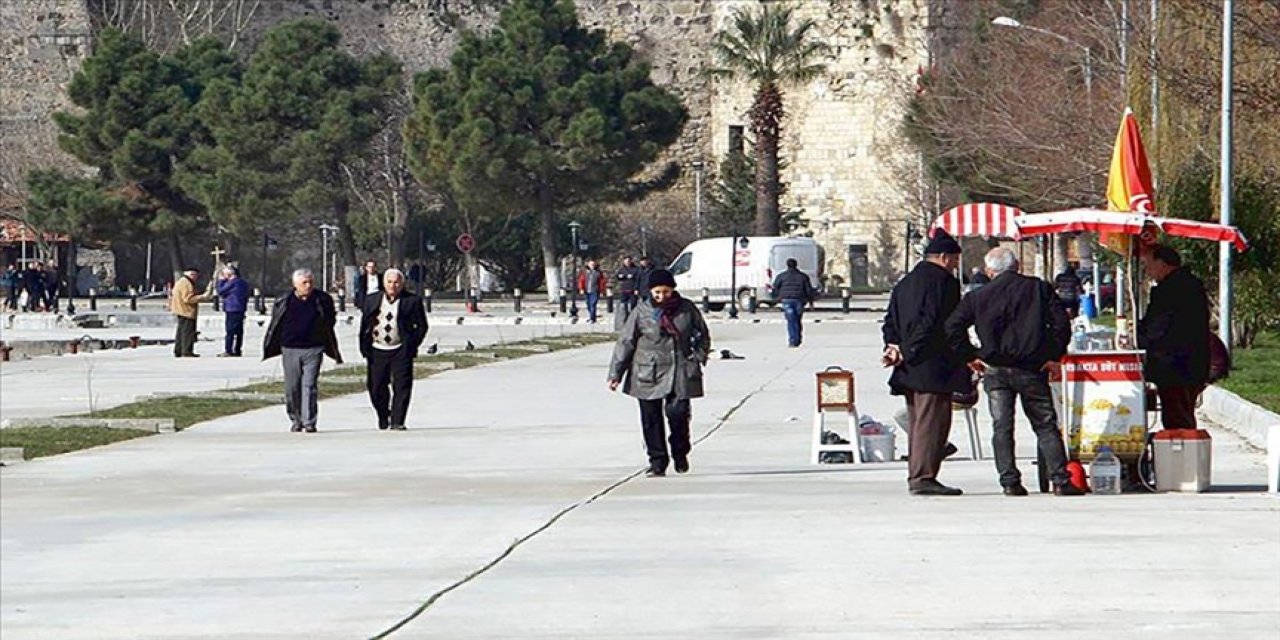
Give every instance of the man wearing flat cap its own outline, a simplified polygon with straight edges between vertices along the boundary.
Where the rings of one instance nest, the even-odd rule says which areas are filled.
[[[961,249],[957,241],[941,229],[936,229],[925,250],[924,259],[894,287],[883,326],[884,351],[881,363],[894,368],[889,381],[892,395],[904,395],[907,404],[909,420],[908,488],[912,495],[961,496],[962,490],[944,485],[936,479],[946,454],[952,419],[952,393],[971,391],[970,371],[948,345],[944,324],[961,300],[960,284],[953,273],[958,266]]]

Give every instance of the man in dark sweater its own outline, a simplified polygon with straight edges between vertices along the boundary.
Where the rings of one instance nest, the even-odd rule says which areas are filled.
[[[1209,380],[1209,304],[1203,283],[1182,266],[1180,255],[1168,246],[1159,245],[1141,257],[1145,272],[1159,283],[1151,291],[1149,305],[1137,328],[1138,347],[1146,350],[1144,368],[1146,379],[1156,385],[1161,407],[1161,421],[1164,428],[1196,429],[1195,402]]]
[[[912,495],[958,496],[964,493],[959,489],[944,485],[936,479],[947,452],[947,443],[952,421],[951,394],[971,390],[969,372],[947,344],[944,328],[945,320],[960,301],[960,283],[951,273],[958,267],[961,250],[956,240],[939,228],[926,248],[924,259],[894,287],[882,328],[885,347],[880,363],[894,368],[889,380],[892,395],[905,395],[909,417],[908,489]]]
[[[336,313],[332,298],[325,292],[314,288],[314,277],[309,269],[297,269],[292,276],[293,290],[275,300],[264,344],[264,360],[282,354],[285,380],[286,409],[292,423],[291,432],[316,432],[318,406],[318,378],[323,358],[326,354],[338,363],[342,362],[335,333]]]
[[[365,298],[358,339],[361,352],[367,363],[366,385],[377,419],[379,429],[404,430],[413,387],[413,362],[428,330],[428,323],[420,297],[405,290],[405,276],[399,269],[389,268],[383,274],[383,294]]]
[[[789,258],[786,262],[787,269],[777,275],[772,283],[771,291],[774,298],[780,300],[787,325],[789,347],[794,348],[799,347],[802,341],[802,319],[804,307],[817,296],[809,276],[799,269],[797,259]]]
[[[1000,247],[987,252],[985,263],[991,282],[963,299],[946,322],[947,337],[952,349],[975,371],[983,374],[993,421],[993,446],[1000,483],[1006,496],[1027,496],[1015,459],[1014,424],[1015,399],[1021,395],[1023,409],[1031,423],[1057,495],[1082,495],[1081,491],[1070,484],[1066,466],[1066,453],[1049,384],[1049,373],[1065,353],[1070,336],[1070,324],[1052,286],[1045,281],[1017,273],[1018,261],[1011,249]],[[974,326],[981,346],[975,350],[969,338],[969,329]]]

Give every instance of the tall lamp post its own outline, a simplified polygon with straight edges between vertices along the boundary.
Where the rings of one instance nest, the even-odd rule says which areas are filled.
[[[739,247],[744,250],[749,247],[749,239],[745,236],[739,236],[735,230],[731,240],[731,270],[730,268],[731,279],[729,295],[730,297],[729,304],[728,317],[735,320],[738,316],[736,281],[737,253]]]
[[[1092,122],[1092,53],[1090,47],[1066,36],[1049,30],[1024,24],[1013,18],[1005,16],[998,16],[991,21],[993,25],[1029,31],[1055,38],[1062,42],[1080,48],[1083,53],[1083,78],[1086,91],[1086,105],[1088,122]],[[1066,236],[1059,235],[1060,241],[1055,243],[1054,253],[1061,257],[1061,265],[1053,264],[1051,278],[1067,266]],[[1094,179],[1091,171],[1088,180],[1090,192],[1094,192]]]
[[[327,224],[320,224],[319,228],[322,234],[322,282],[321,286],[322,290],[327,291],[334,280],[336,280],[336,268],[332,278],[330,274],[331,267],[328,248],[328,241],[331,235],[338,231],[338,226]]]
[[[692,162],[690,166],[694,169],[695,175],[695,238],[701,238],[703,225],[702,214],[702,184],[705,166],[705,163],[700,159]]]
[[[571,258],[572,270],[568,282],[570,294],[570,317],[576,318],[578,316],[577,297],[578,248],[579,244],[578,237],[579,231],[582,225],[574,219],[568,223],[572,238]]]

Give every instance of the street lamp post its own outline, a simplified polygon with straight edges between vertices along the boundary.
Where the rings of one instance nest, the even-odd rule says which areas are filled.
[[[749,244],[749,239],[745,236],[739,236],[736,231],[731,238],[731,263],[730,268],[731,279],[729,295],[730,297],[728,311],[728,317],[735,320],[738,316],[736,282],[736,271],[737,263],[736,254],[739,246],[744,250],[748,248]]]
[[[705,164],[702,160],[697,160],[691,163],[691,165],[695,172],[695,238],[702,238],[702,186]]]
[[[332,279],[330,275],[330,261],[328,247],[328,240],[330,236],[338,231],[338,227],[330,224],[320,224],[319,228],[322,234],[322,266],[321,289],[328,292],[330,284],[336,279],[336,269],[333,269],[334,273]]]
[[[1030,31],[1055,38],[1066,44],[1077,47],[1083,51],[1083,77],[1086,93],[1087,122],[1092,123],[1093,118],[1092,101],[1092,53],[1090,47],[1061,34],[1045,29],[1024,24],[1013,18],[1005,16],[998,16],[991,21],[993,25]],[[1052,266],[1053,273],[1060,273],[1067,265],[1067,237],[1059,234],[1055,243],[1054,249],[1055,257],[1060,259],[1061,265],[1055,260]],[[1091,170],[1088,175],[1089,192],[1095,192],[1094,174]]]
[[[571,304],[569,312],[572,318],[577,318],[578,314],[577,301],[577,283],[576,281],[578,269],[578,233],[582,225],[575,220],[567,224],[570,229],[572,238],[571,258],[572,270],[570,277],[571,281],[567,283],[570,293],[570,302]]]

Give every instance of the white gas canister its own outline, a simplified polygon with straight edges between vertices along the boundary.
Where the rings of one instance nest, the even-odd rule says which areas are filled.
[[[1211,459],[1212,441],[1208,432],[1200,429],[1166,429],[1155,434],[1153,441],[1156,482],[1157,491],[1204,492],[1211,485]]]

